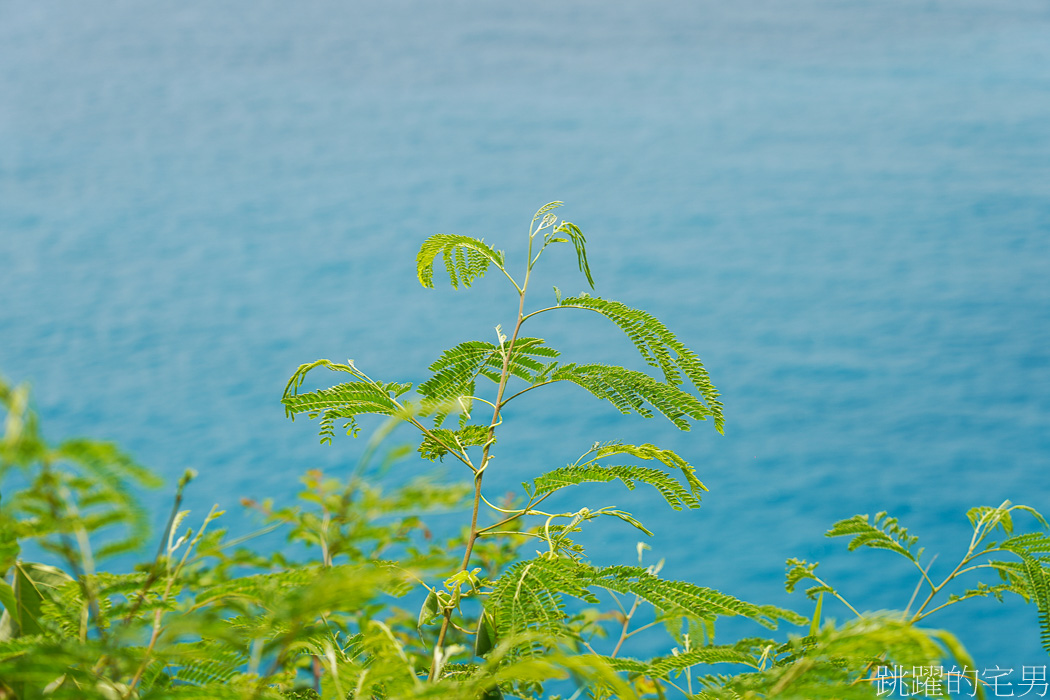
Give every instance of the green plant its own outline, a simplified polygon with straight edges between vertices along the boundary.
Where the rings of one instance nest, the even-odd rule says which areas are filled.
[[[1046,525],[1033,509],[1008,504],[970,511],[976,534],[960,565],[936,586],[910,547],[915,543],[898,524],[881,513],[872,524],[864,515],[838,523],[828,536],[852,534],[851,549],[861,545],[891,549],[916,564],[930,590],[916,612],[899,615],[862,615],[823,580],[808,592],[819,601],[811,619],[770,606],[754,605],[690,583],[660,579],[657,566],[631,566],[595,567],[586,562],[582,549],[572,538],[586,523],[608,515],[650,532],[630,514],[611,507],[583,507],[567,512],[548,512],[540,508],[550,495],[565,488],[591,482],[621,481],[628,488],[647,483],[674,509],[698,507],[704,487],[684,457],[650,444],[596,443],[566,466],[543,473],[524,483],[524,504],[515,508],[496,507],[485,496],[482,482],[492,463],[505,405],[554,382],[572,382],[626,414],[662,415],[683,431],[708,418],[721,433],[724,419],[719,396],[699,358],[654,316],[621,303],[585,294],[564,298],[555,286],[554,303],[531,311],[526,305],[532,271],[549,246],[570,242],[589,287],[594,287],[582,231],[553,213],[562,203],[554,201],[537,211],[529,227],[527,257],[515,278],[502,252],[477,239],[459,235],[434,235],[424,242],[417,257],[417,275],[423,287],[433,287],[435,262],[440,256],[452,287],[466,287],[493,267],[504,276],[517,296],[517,313],[508,336],[497,326],[495,341],[465,341],[442,354],[429,368],[433,375],[412,392],[409,383],[375,381],[351,362],[317,361],[300,367],[286,386],[284,402],[290,416],[303,413],[320,421],[322,442],[331,442],[337,422],[353,436],[362,414],[376,414],[412,424],[421,434],[420,454],[429,459],[451,456],[463,465],[474,484],[472,507],[461,564],[442,585],[432,585],[419,621],[437,626],[428,678],[432,682],[442,679],[450,659],[470,663],[471,653],[446,641],[448,631],[472,629],[460,616],[466,608],[480,617],[475,633],[474,656],[484,658],[493,644],[504,643],[513,659],[566,653],[629,676],[638,692],[662,694],[670,686],[690,695],[787,694],[813,698],[820,688],[871,695],[870,674],[888,664],[931,666],[946,656],[966,666],[973,664],[950,633],[918,629],[917,623],[936,610],[974,596],[1011,592],[1036,600],[1046,630],[1047,538],[1039,532],[1016,536],[998,545],[984,543],[995,525],[1010,532],[1012,510],[1025,509]],[[559,362],[559,353],[540,338],[523,335],[523,327],[545,314],[588,310],[605,317],[625,333],[656,376],[618,366]],[[509,524],[539,543],[544,553],[516,562],[496,577],[480,577],[471,560],[476,542],[504,535]],[[728,646],[713,644],[714,620],[723,616],[744,616],[769,629],[784,621],[809,627],[809,635],[785,642],[749,638]],[[674,645],[667,656],[646,660],[623,659],[619,655],[632,634],[659,623],[667,625]],[[996,570],[1005,582],[969,589],[932,608],[932,603],[958,576],[982,567]],[[858,619],[839,627],[821,618],[822,593],[830,593],[847,605]],[[329,388],[299,392],[308,373],[320,367],[348,375],[349,380]],[[718,663],[740,664],[752,670],[727,677],[707,675],[698,679],[704,690],[694,689],[691,666]],[[598,593],[610,597],[618,608],[611,616],[589,611],[567,613],[566,598],[599,605]],[[788,590],[803,578],[815,578],[815,564],[789,561]],[[977,559],[998,552],[1015,554],[1021,561],[974,564]],[[641,604],[653,608],[653,621],[630,629]],[[538,692],[538,686],[507,684],[507,691]],[[599,639],[610,632],[609,649],[598,651]],[[481,598],[482,607],[464,608],[464,601]],[[459,415],[454,427],[444,427],[454,413]],[[479,406],[485,419],[477,423],[474,415]],[[492,524],[482,525],[485,509]]]
[[[557,381],[574,384],[626,414],[661,415],[682,431],[709,419],[720,433],[724,418],[719,396],[698,356],[652,315],[587,293],[565,298],[555,287],[553,304],[533,310],[525,306],[533,270],[548,247],[571,243],[581,273],[593,289],[583,232],[554,215],[558,202],[540,208],[529,227],[527,259],[515,278],[502,252],[473,237],[434,235],[422,245],[416,264],[422,286],[433,287],[435,261],[440,257],[453,287],[465,286],[496,268],[516,294],[517,312],[508,334],[497,326],[494,341],[467,341],[447,350],[430,367],[431,377],[417,386],[373,379],[353,364],[319,360],[298,368],[282,397],[287,413],[319,419],[321,442],[331,443],[338,427],[356,436],[363,415],[379,415],[389,425],[408,424],[419,432],[418,456],[431,461],[449,459],[470,479],[466,487],[425,478],[385,486],[381,475],[406,473],[404,449],[387,453],[385,463],[372,466],[378,440],[345,480],[308,471],[296,505],[245,501],[264,521],[259,532],[233,538],[214,524],[222,513],[214,508],[194,532],[180,503],[193,473],[182,478],[156,555],[129,573],[110,573],[96,566],[103,557],[135,551],[146,539],[146,519],[134,493],[156,479],[112,445],[79,439],[52,446],[41,436],[24,387],[0,386],[6,421],[0,448],[0,572],[0,604],[0,698],[462,698],[537,697],[557,693],[580,697],[877,697],[897,668],[974,667],[951,633],[919,627],[930,614],[968,599],[1012,593],[1035,602],[1050,652],[1050,539],[1042,532],[1014,533],[1014,514],[1025,512],[1046,529],[1037,511],[1008,503],[969,511],[974,537],[957,567],[937,580],[912,535],[885,514],[840,520],[827,535],[852,537],[849,546],[887,549],[911,562],[921,574],[918,588],[902,613],[867,613],[816,574],[817,564],[789,560],[787,588],[811,580],[812,615],[748,602],[716,590],[660,577],[661,564],[646,565],[641,544],[634,563],[601,567],[590,564],[575,534],[611,517],[648,535],[647,526],[617,507],[589,505],[549,511],[552,496],[583,484],[618,481],[629,490],[644,484],[674,510],[698,508],[705,487],[685,457],[649,443],[595,442],[565,465],[530,476],[519,499],[492,499],[485,489],[507,405]],[[602,364],[565,363],[542,339],[522,333],[550,313],[596,312],[624,332],[653,372]],[[463,512],[463,532],[441,541],[423,523],[429,513]],[[756,626],[753,638],[714,641],[717,620],[740,616]],[[666,653],[639,658],[636,634],[653,628],[667,632]],[[250,547],[256,533],[285,531],[289,550],[258,552]],[[344,375],[346,382],[305,391],[305,380],[319,367]],[[854,617],[839,624],[822,612],[827,598],[841,602]],[[997,573],[998,582],[950,591],[984,570]],[[785,637],[757,636],[784,623],[801,630]],[[928,682],[928,696],[945,697],[948,687]],[[48,564],[23,560],[23,553],[53,559]]]

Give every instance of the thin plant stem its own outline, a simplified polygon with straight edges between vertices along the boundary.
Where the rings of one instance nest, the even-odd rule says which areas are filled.
[[[861,613],[852,605],[840,594],[836,590],[821,579],[819,577],[813,576],[813,580],[826,587],[833,596],[841,602],[852,612],[859,618],[862,617]]]
[[[932,587],[933,585],[932,581],[929,579],[928,572],[936,560],[937,555],[934,556],[924,570],[922,570],[923,575],[917,583],[912,595],[905,609],[904,615],[906,617],[919,592],[924,581]]]
[[[610,655],[611,658],[615,658],[619,652],[623,644],[629,636],[628,631],[629,625],[641,602],[641,598],[636,596],[630,611],[626,614],[624,618],[620,636],[615,646]]]
[[[519,306],[516,324],[513,333],[505,350],[501,376],[494,405],[493,415],[489,428],[488,439],[484,446],[480,467],[474,473],[474,494],[469,532],[462,563],[456,573],[467,571],[475,542],[479,535],[478,518],[482,495],[481,490],[484,471],[491,459],[491,447],[494,442],[495,429],[501,422],[500,414],[503,398],[510,375],[509,370],[514,347],[522,324],[525,296],[531,270],[531,266],[527,272],[519,294]],[[452,610],[446,610],[435,646],[435,658],[443,644],[451,622]],[[428,680],[435,683],[438,679],[438,668],[435,662],[431,667]],[[530,259],[531,257],[531,240],[530,242]]]

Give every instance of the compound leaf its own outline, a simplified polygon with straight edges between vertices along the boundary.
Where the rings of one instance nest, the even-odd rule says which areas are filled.
[[[490,263],[494,263],[499,269],[504,269],[504,253],[491,248],[481,240],[466,236],[453,234],[437,234],[426,239],[417,255],[417,275],[420,282],[425,288],[433,288],[434,263],[438,255],[442,256],[452,286],[458,289],[460,284],[469,288],[474,279],[484,275]]]
[[[681,430],[688,431],[692,427],[688,419],[703,420],[715,414],[693,395],[670,383],[664,383],[642,372],[615,366],[596,364],[579,365],[573,363],[557,367],[551,372],[549,381],[568,381],[583,387],[596,397],[610,402],[623,414],[637,413],[645,417],[654,416],[653,409],[662,414]]]
[[[690,381],[706,402],[709,415],[713,417],[716,429],[721,433],[724,427],[723,408],[718,392],[698,356],[681,342],[665,325],[649,313],[629,307],[621,303],[587,295],[561,299],[559,306],[591,310],[604,316],[616,324],[629,338],[649,365],[660,369],[667,383],[676,386],[682,385],[684,376]]]

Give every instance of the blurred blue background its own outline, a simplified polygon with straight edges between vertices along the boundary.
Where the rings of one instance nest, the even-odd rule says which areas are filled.
[[[419,380],[443,348],[513,323],[514,292],[494,276],[470,291],[423,290],[415,280],[414,253],[425,236],[444,231],[483,237],[518,261],[533,210],[555,198],[587,235],[598,294],[646,309],[667,322],[705,361],[726,403],[726,436],[704,423],[686,434],[657,419],[624,418],[570,386],[523,399],[510,411],[490,482],[496,495],[539,471],[569,463],[595,441],[619,438],[672,446],[694,463],[710,491],[700,512],[670,513],[648,492],[598,488],[567,503],[625,506],[656,530],[654,558],[667,557],[665,572],[753,600],[813,609],[802,596],[782,593],[783,562],[789,555],[820,559],[824,575],[863,609],[902,608],[917,580],[887,552],[851,553],[821,535],[836,519],[888,509],[938,556],[933,573],[950,571],[968,543],[967,508],[1010,499],[1050,511],[1050,6],[1040,0],[860,1],[805,0],[493,3],[200,1],[79,3],[13,0],[0,4],[0,370],[12,381],[30,381],[49,436],[91,435],[116,440],[173,481],[188,466],[201,472],[188,501],[199,513],[216,501],[235,510],[238,497],[290,496],[305,469],[347,470],[362,447],[345,437],[320,448],[314,424],[286,421],[278,397],[296,365],[319,357],[352,358],[374,378]],[[929,623],[955,629],[983,667],[1043,663],[1034,606],[971,601]],[[638,363],[616,327],[583,313],[548,316],[529,328],[573,358]],[[570,250],[554,249],[535,285],[534,305],[585,288]],[[609,522],[592,527],[588,542],[597,561],[633,559],[637,532]],[[167,493],[149,496],[161,519]]]

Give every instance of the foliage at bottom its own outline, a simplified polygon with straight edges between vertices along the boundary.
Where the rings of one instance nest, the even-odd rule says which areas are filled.
[[[848,548],[884,549],[914,565],[918,586],[900,611],[871,613],[823,578],[816,562],[787,561],[786,590],[803,585],[814,604],[806,615],[660,575],[663,562],[647,563],[643,543],[630,562],[601,568],[590,563],[575,534],[610,518],[651,535],[634,516],[613,506],[549,509],[555,495],[593,483],[619,482],[625,489],[646,488],[673,510],[699,508],[705,487],[685,457],[656,445],[598,441],[566,465],[533,474],[517,498],[493,499],[484,489],[507,404],[555,382],[569,382],[626,414],[661,415],[677,430],[708,419],[720,433],[725,422],[720,397],[699,357],[649,313],[584,293],[567,298],[555,287],[553,304],[531,311],[525,306],[531,271],[547,247],[570,242],[587,283],[594,286],[581,230],[551,214],[558,202],[543,206],[530,223],[526,266],[516,279],[507,268],[506,255],[477,238],[441,234],[425,241],[415,263],[423,287],[433,287],[435,260],[442,256],[452,287],[468,287],[493,267],[513,286],[517,312],[509,334],[497,326],[493,341],[468,340],[443,353],[429,368],[433,376],[418,385],[374,380],[351,362],[316,360],[295,371],[282,398],[286,413],[319,420],[321,442],[332,443],[337,426],[356,436],[363,415],[380,417],[418,432],[418,458],[455,461],[469,479],[464,485],[423,478],[397,479],[406,454],[396,449],[373,467],[377,441],[345,479],[308,471],[295,504],[244,501],[262,523],[258,531],[236,537],[222,528],[218,507],[202,517],[180,509],[194,473],[182,477],[154,555],[114,572],[100,567],[105,560],[126,562],[152,544],[140,492],[159,485],[156,477],[112,444],[88,440],[47,442],[30,407],[28,388],[0,382],[4,422],[0,458],[0,700],[73,699],[82,700],[456,698],[835,698],[987,696],[986,680],[953,634],[929,626],[928,617],[972,598],[1019,597],[1035,605],[1045,649],[1050,653],[1050,539],[1042,514],[1009,502],[969,510],[972,536],[957,564],[937,575],[914,535],[886,513],[854,516],[834,524],[827,536],[846,539]],[[559,363],[559,352],[520,329],[546,313],[596,312],[623,332],[653,373],[602,364]],[[426,521],[437,513],[461,515],[464,529],[451,539],[435,537]],[[752,637],[727,639],[720,620],[740,617],[753,627]],[[327,388],[303,389],[317,368],[331,370],[345,381]],[[258,536],[281,530],[287,547],[253,546]],[[653,638],[649,631],[666,633],[663,649],[652,657]],[[840,622],[823,612],[827,603],[850,616]]]

